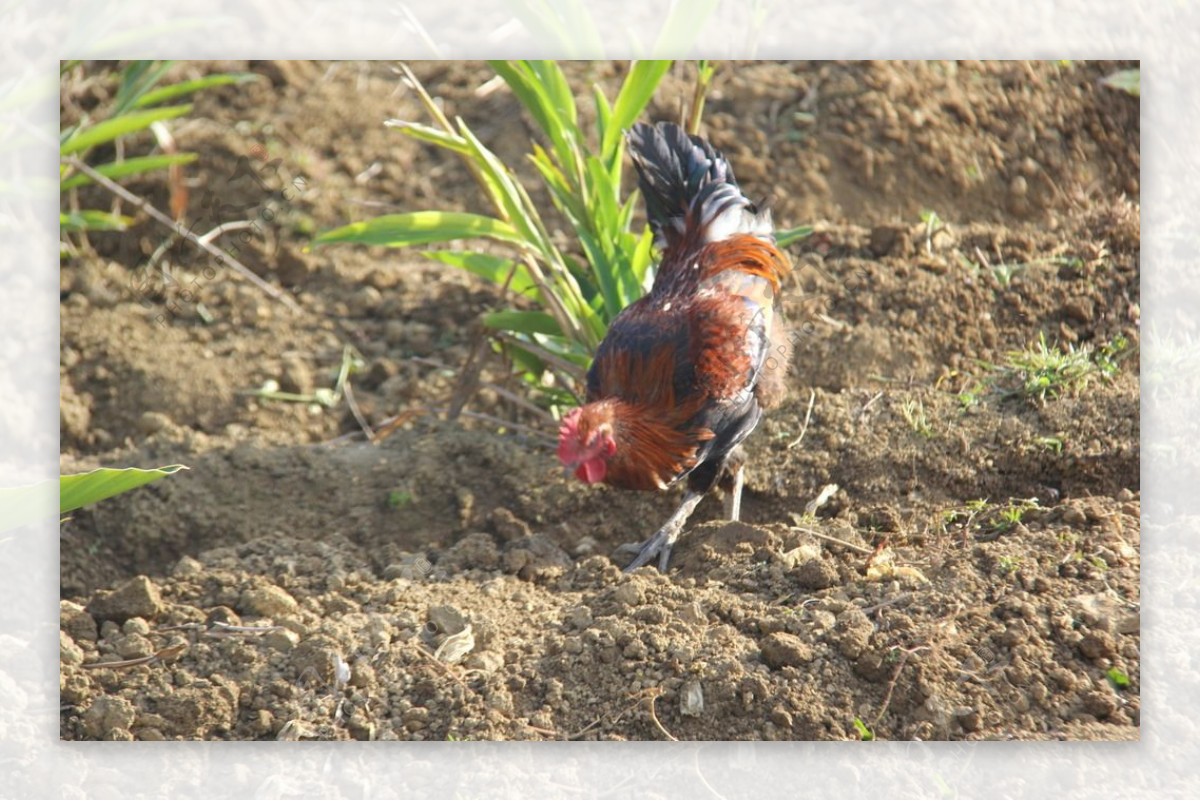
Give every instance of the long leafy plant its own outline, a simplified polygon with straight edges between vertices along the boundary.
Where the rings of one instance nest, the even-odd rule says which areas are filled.
[[[578,379],[614,316],[642,294],[651,260],[650,233],[633,229],[635,194],[622,192],[623,132],[641,115],[671,63],[667,61],[634,61],[614,100],[609,100],[598,86],[594,88],[595,130],[587,133],[580,123],[574,95],[560,66],[550,61],[492,61],[491,66],[527,110],[545,142],[534,142],[529,156],[557,209],[570,224],[578,244],[578,253],[569,252],[555,242],[542,215],[514,171],[483,143],[460,117],[450,121],[416,77],[405,68],[405,78],[434,124],[390,121],[401,133],[460,155],[493,209],[490,215],[431,210],[386,215],[326,232],[315,239],[320,244],[337,242],[406,247],[484,238],[502,246],[503,255],[477,250],[424,250],[425,257],[465,270],[504,287],[522,300],[512,308],[488,314],[483,321],[507,346],[529,381],[539,384],[548,365]]]
[[[595,111],[595,131],[585,131],[579,120],[575,97],[560,66],[550,61],[493,61],[488,63],[529,113],[542,141],[533,141],[529,157],[557,209],[569,223],[579,247],[567,250],[555,243],[541,213],[512,169],[482,142],[460,117],[450,121],[413,73],[404,67],[404,77],[434,124],[389,120],[401,133],[459,155],[493,208],[491,214],[425,210],[386,215],[329,230],[315,238],[315,244],[346,243],[404,248],[482,238],[499,245],[503,255],[477,249],[423,250],[423,256],[470,272],[507,289],[518,297],[514,307],[485,315],[484,322],[507,348],[528,383],[548,396],[552,406],[575,400],[563,383],[546,382],[547,374],[579,381],[615,315],[646,292],[652,260],[649,228],[633,229],[636,193],[621,190],[625,131],[644,113],[671,61],[634,61],[612,101],[596,86],[590,92]],[[713,72],[712,64],[700,62],[689,127],[695,130]],[[808,228],[781,235],[781,245],[801,237]]]

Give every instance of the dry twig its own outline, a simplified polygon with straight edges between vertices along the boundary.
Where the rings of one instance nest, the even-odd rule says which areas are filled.
[[[253,272],[230,254],[223,252],[191,231],[186,231],[181,235],[186,239],[218,260],[219,263],[225,263],[268,295],[280,301],[294,311],[298,312],[302,310],[298,303],[288,294],[277,289]],[[130,203],[173,232],[178,234],[182,226],[178,225],[146,200],[136,195],[98,172],[73,155],[66,159],[71,166],[89,176],[94,181],[114,194]]]

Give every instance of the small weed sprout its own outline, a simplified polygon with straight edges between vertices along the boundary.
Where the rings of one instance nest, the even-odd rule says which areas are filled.
[[[901,411],[908,425],[913,432],[925,438],[932,438],[933,431],[926,415],[922,401],[918,399],[909,399],[902,404]]]
[[[1021,557],[1006,555],[998,559],[998,565],[1000,572],[1004,575],[1008,576],[1016,573],[1019,569],[1023,560]]]
[[[1048,400],[1083,391],[1097,378],[1112,380],[1118,371],[1117,358],[1126,348],[1127,343],[1122,336],[1104,346],[1095,357],[1089,345],[1078,348],[1070,344],[1063,348],[1049,346],[1043,331],[1034,345],[1019,351],[1010,351],[1004,364],[996,368],[1000,376],[1014,379],[1020,384],[1015,393],[1044,404]]]
[[[1044,436],[1040,436],[1033,440],[1034,444],[1043,450],[1051,452],[1057,455],[1061,455],[1064,447],[1063,438],[1055,436],[1051,437]]]
[[[859,717],[854,717],[853,724],[855,729],[858,734],[861,741],[872,741],[876,738],[873,732]]]
[[[1028,499],[1010,499],[1007,505],[999,509],[990,525],[991,532],[997,535],[1006,533],[1013,530],[1021,524],[1027,512],[1040,507],[1036,498]]]

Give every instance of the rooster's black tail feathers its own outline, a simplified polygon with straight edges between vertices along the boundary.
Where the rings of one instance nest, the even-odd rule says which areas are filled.
[[[747,233],[770,239],[771,226],[769,212],[760,212],[742,193],[738,186],[731,166],[721,153],[700,137],[687,134],[679,125],[672,123],[645,124],[639,122],[629,131],[628,139],[649,221],[660,249],[668,247],[684,236],[690,226],[698,226],[698,232],[707,242],[724,239],[735,233]]]

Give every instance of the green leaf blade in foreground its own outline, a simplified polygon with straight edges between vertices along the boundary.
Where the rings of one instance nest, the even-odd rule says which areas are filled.
[[[127,468],[123,469],[103,468],[80,474],[67,475],[60,477],[60,514],[64,514],[83,507],[153,482],[187,468],[183,465],[176,464],[154,469]]]
[[[650,100],[659,83],[670,68],[672,62],[668,60],[636,61],[620,90],[612,109],[611,119],[605,131],[601,151],[602,156],[606,161],[610,161],[624,132],[641,114]]]
[[[524,241],[513,226],[498,219],[470,213],[430,211],[419,211],[409,213],[386,215],[340,227],[323,233],[314,239],[314,244],[347,243],[393,247],[403,247],[476,238],[488,238],[520,246]]]
[[[133,221],[131,217],[98,210],[81,210],[76,212],[60,213],[60,230],[68,232],[93,231],[125,231]]]
[[[61,155],[70,155],[113,140],[119,137],[137,132],[148,128],[155,122],[178,117],[188,113],[192,110],[192,104],[183,104],[130,113],[106,120],[95,125],[78,131],[60,146]]]
[[[1140,69],[1129,69],[1116,72],[1100,80],[1101,85],[1122,91],[1134,97],[1140,97]]]
[[[111,179],[116,179],[165,168],[175,164],[184,164],[196,161],[198,155],[194,153],[176,153],[160,155],[137,157],[93,167],[96,172]],[[92,178],[85,174],[79,173],[63,180],[60,185],[61,191],[92,183]]]
[[[486,314],[483,319],[484,324],[490,328],[524,334],[541,334],[559,337],[563,335],[561,327],[551,315],[544,312],[507,310]]]
[[[466,271],[500,286],[508,282],[509,291],[532,298],[539,298],[540,294],[537,284],[530,275],[526,266],[511,259],[476,252],[443,250],[445,251],[422,251],[423,256]]]
[[[775,235],[777,248],[782,249],[806,238],[812,234],[813,230],[813,226],[800,226],[795,228],[776,231]]]
[[[147,92],[135,101],[134,106],[139,107],[145,107],[176,98],[212,87],[217,86],[243,83],[254,80],[261,80],[263,76],[253,73],[220,73],[193,80],[186,81],[152,90]]]

